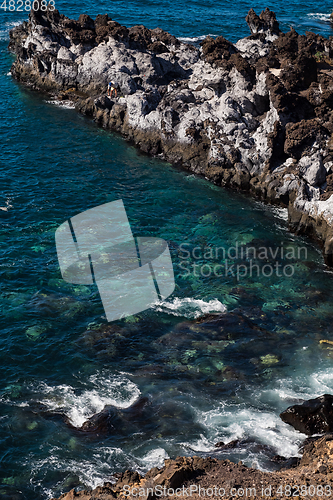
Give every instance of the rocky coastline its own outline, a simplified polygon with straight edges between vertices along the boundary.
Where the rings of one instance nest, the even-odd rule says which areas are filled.
[[[283,470],[279,472],[263,472],[253,468],[246,467],[241,463],[235,464],[228,460],[219,460],[210,458],[192,457],[178,457],[173,460],[166,460],[163,469],[152,468],[144,477],[135,472],[129,471],[117,475],[117,480],[116,484],[109,482],[91,491],[77,491],[73,489],[61,496],[56,500],[71,500],[75,499],[86,500],[112,500],[116,498],[127,498],[131,500],[138,498],[146,500],[150,498],[167,498],[171,499],[182,498],[221,498],[226,500],[244,498],[253,500],[257,498],[284,499],[291,497],[320,499],[331,496],[331,484],[333,476],[332,472],[327,474],[319,471],[321,461],[318,457],[311,459],[314,445],[307,445],[300,465],[295,468]],[[324,456],[332,452],[333,434],[318,441],[315,449],[316,453]]]
[[[105,15],[98,15],[95,20],[82,14],[77,21],[69,19],[57,11],[31,11],[29,21],[11,30],[9,47],[17,56],[11,70],[13,77],[35,89],[49,92],[59,99],[72,100],[78,111],[92,118],[103,127],[119,132],[143,151],[203,176],[213,183],[247,192],[261,200],[288,208],[290,230],[308,235],[321,243],[326,263],[333,266],[333,59],[333,40],[309,32],[301,36],[293,28],[287,33],[281,32],[274,13],[266,9],[259,16],[251,9],[246,18],[251,35],[232,44],[221,35],[215,39],[208,36],[198,47],[185,43],[159,28],[150,30],[140,25],[128,29]],[[116,81],[121,89],[116,99],[107,97],[107,85],[110,80]]]
[[[208,457],[181,457],[166,460],[162,468],[153,467],[143,476],[137,472],[128,470],[122,473],[115,473],[113,477],[103,485],[91,491],[84,490],[78,491],[74,489],[60,496],[58,500],[72,500],[76,498],[83,500],[112,500],[116,498],[126,498],[133,500],[138,497],[145,500],[157,498],[182,498],[190,497],[195,499],[210,497],[229,499],[246,497],[251,499],[262,498],[280,499],[291,497],[315,499],[329,497],[333,494],[333,395],[326,394],[316,398],[287,408],[280,416],[282,420],[309,436],[301,446],[302,458],[294,457],[289,459],[275,454],[271,461],[277,465],[278,471],[268,472],[245,466],[241,461],[237,464],[223,458],[219,459]],[[106,406],[104,410],[87,421],[80,430],[92,429],[96,432],[108,426],[107,415],[115,409]],[[214,445],[222,451],[242,446],[242,439],[225,444],[221,442]]]
[[[252,35],[233,44],[221,36],[214,39],[207,37],[199,47],[184,43],[161,29],[150,30],[141,25],[127,29],[104,14],[94,19],[82,14],[76,22],[55,11],[31,11],[29,21],[11,30],[9,47],[17,56],[11,70],[13,77],[33,89],[48,92],[57,99],[73,101],[78,112],[92,118],[101,126],[120,133],[144,152],[159,157],[204,177],[215,184],[246,192],[263,201],[288,208],[290,229],[300,234],[306,234],[322,243],[326,264],[333,266],[333,40],[311,33],[300,36],[293,29],[283,34],[273,13],[267,9],[258,16],[252,9],[246,19]],[[167,461],[162,469],[152,468],[144,477],[135,472],[128,471],[114,476],[117,482],[108,482],[93,491],[71,491],[61,496],[62,500],[75,498],[108,500],[124,496],[124,485],[145,489],[160,486],[174,489],[195,484],[207,489],[215,486],[224,490],[223,498],[286,498],[293,495],[308,498],[321,498],[330,496],[325,488],[333,479],[333,431],[332,396],[323,396],[319,403],[310,403],[309,410],[288,409],[280,415],[284,421],[310,436],[304,443],[300,460],[289,461],[279,456],[274,457],[281,469],[275,472],[264,472],[222,459],[195,457],[180,457]],[[100,432],[98,414],[75,432]],[[109,98],[106,91],[109,80],[116,80],[121,90],[117,98]],[[100,415],[108,424],[111,410],[105,409]],[[148,493],[139,496],[146,499],[158,496]],[[192,497],[203,498],[198,491],[194,491]],[[231,444],[217,443],[220,449]],[[324,434],[313,438],[314,433]]]

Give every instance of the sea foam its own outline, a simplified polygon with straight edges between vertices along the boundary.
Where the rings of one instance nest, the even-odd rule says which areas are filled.
[[[41,390],[44,396],[41,402],[47,406],[50,410],[57,410],[61,409],[68,417],[74,426],[79,427],[89,418],[103,409],[105,405],[113,405],[122,408],[128,407],[136,401],[140,395],[140,391],[136,385],[123,375],[113,376],[107,373],[90,376],[86,389],[79,393],[69,385],[50,386],[44,383],[40,385],[38,389]]]
[[[182,316],[191,319],[195,319],[205,314],[214,313],[223,313],[227,310],[226,306],[217,299],[213,299],[208,302],[200,299],[188,298],[176,298],[169,302],[165,301],[160,301],[154,304],[154,307],[156,311],[162,312],[176,316]]]

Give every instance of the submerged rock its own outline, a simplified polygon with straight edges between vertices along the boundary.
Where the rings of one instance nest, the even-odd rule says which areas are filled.
[[[333,432],[333,395],[326,394],[316,398],[306,401],[302,404],[289,407],[285,411],[280,414],[281,419],[285,422],[293,426],[297,430],[305,434],[309,435]]]
[[[71,296],[67,296],[55,294],[48,294],[37,292],[25,306],[30,310],[36,311],[40,316],[53,316],[60,315],[69,319],[82,315],[86,311],[89,306],[88,303],[80,301]],[[32,333],[31,335],[27,332],[28,336],[36,337],[36,333]]]
[[[266,355],[262,356],[261,355],[260,360],[263,365],[269,366],[279,363],[279,359],[276,355],[272,354],[268,354]]]
[[[82,14],[77,21],[49,9],[45,12],[32,10],[28,21],[10,31],[10,48],[17,56],[11,70],[12,76],[34,88],[50,91],[75,101],[77,110],[93,118],[103,127],[118,131],[147,153],[161,157],[174,164],[180,165],[216,184],[248,191],[261,199],[288,207],[290,228],[296,232],[309,234],[322,241],[326,262],[333,266],[333,152],[332,145],[333,123],[333,89],[331,82],[333,67],[333,40],[311,33],[300,35],[292,28],[287,34],[281,32],[274,13],[267,9],[258,16],[251,8],[246,19],[252,35],[233,44],[221,36],[203,40],[201,49],[185,43],[158,28],[150,30],[141,25],[129,28],[122,26],[107,15],[98,16],[94,19]],[[112,99],[105,95],[109,80],[115,80],[120,86],[119,97]]]
[[[75,427],[67,421],[68,424],[76,430],[85,433],[91,433],[97,436],[102,435],[109,435],[120,430],[124,422],[134,422],[141,418],[143,410],[149,403],[148,398],[142,397],[128,408],[122,409],[116,407],[112,405],[106,405],[102,411],[96,414],[91,417],[79,427]]]
[[[41,325],[35,325],[28,328],[25,333],[29,340],[35,341],[39,339],[49,328],[49,326],[47,325],[43,325],[39,324]]]
[[[95,324],[89,325],[88,329],[79,337],[78,344],[84,348],[90,350],[99,357],[109,359],[116,357],[119,353],[122,346],[126,346],[126,330],[114,323],[108,324]]]

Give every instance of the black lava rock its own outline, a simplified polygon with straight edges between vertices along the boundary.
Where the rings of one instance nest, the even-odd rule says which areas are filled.
[[[320,434],[331,432],[333,432],[333,395],[325,394],[321,396],[307,401],[302,404],[289,407],[285,411],[280,414],[280,418],[286,423],[290,424],[297,430],[307,435]]]

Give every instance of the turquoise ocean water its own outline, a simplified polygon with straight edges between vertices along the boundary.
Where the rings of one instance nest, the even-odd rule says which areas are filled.
[[[132,468],[144,472],[150,467],[162,465],[164,458],[195,454],[232,458],[267,470],[272,467],[268,459],[274,452],[287,457],[297,454],[303,436],[279,421],[278,412],[297,401],[333,391],[332,345],[321,340],[332,340],[332,309],[333,273],[325,267],[320,250],[313,242],[287,233],[286,211],[270,207],[218,187],[163,162],[140,154],[120,137],[103,130],[71,109],[48,102],[48,97],[31,92],[14,81],[9,72],[14,57],[7,51],[10,29],[28,17],[24,13],[0,12],[1,145],[0,156],[0,350],[1,364],[0,393],[0,494],[4,498],[46,499],[74,487],[95,486],[110,478],[114,472]],[[135,236],[158,236],[168,241],[174,264],[176,291],[163,303],[157,303],[152,309],[108,326],[95,287],[69,285],[62,281],[56,256],[54,232],[61,223],[86,209],[122,198]],[[309,29],[331,37],[329,2],[302,2],[295,5],[277,1],[266,4],[243,2],[211,2],[187,1],[181,5],[173,2],[106,1],[78,3],[56,1],[56,7],[68,16],[105,13],[125,25],[144,24],[150,28],[160,27],[181,38],[196,42],[206,35],[223,35],[233,41],[249,34],[244,18],[252,6],[258,12],[267,6],[275,11],[283,31],[292,26],[302,34]],[[62,411],[77,426],[107,404],[128,407],[140,395],[150,398],[151,420],[125,431],[121,426],[113,435],[94,440],[74,433],[60,420],[45,418],[48,410]],[[238,255],[216,255],[215,249],[236,247],[271,248],[278,256],[254,261],[260,266],[278,264],[280,272],[267,276],[233,276],[231,271],[219,276],[209,275],[215,265],[248,265],[254,250],[248,250],[248,261]],[[195,323],[203,314],[230,312],[218,330]],[[214,450],[214,442],[248,438],[249,443],[228,454]]]

